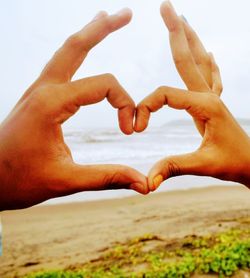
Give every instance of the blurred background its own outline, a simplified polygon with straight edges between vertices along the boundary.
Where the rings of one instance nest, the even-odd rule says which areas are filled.
[[[168,39],[168,33],[160,16],[159,8],[162,0],[129,0],[83,1],[79,0],[69,1],[65,0],[43,1],[21,0],[1,1],[0,16],[2,38],[0,48],[1,69],[0,121],[2,121],[26,89],[37,77],[46,63],[69,35],[79,30],[93,18],[98,11],[103,10],[113,13],[124,7],[132,8],[134,14],[132,22],[124,28],[112,34],[92,51],[73,79],[109,72],[115,75],[137,103],[160,85],[185,88],[175,68],[171,55]],[[166,108],[153,115],[147,132],[129,137],[122,135],[118,128],[116,111],[105,101],[92,106],[84,107],[70,120],[63,126],[66,139],[71,148],[76,161],[82,163],[121,163],[130,165],[146,173],[153,163],[165,155],[192,151],[199,146],[201,139],[185,112]],[[249,113],[250,93],[248,84],[250,69],[250,20],[249,16],[250,2],[243,0],[236,1],[216,0],[205,1],[193,0],[172,0],[178,14],[183,14],[199,35],[208,51],[212,51],[221,70],[224,88],[223,100],[245,128],[250,131]],[[182,188],[221,183],[213,179],[186,177],[172,180],[162,186],[161,190]],[[124,196],[129,192],[121,191],[117,192],[85,193],[58,200],[62,201]]]

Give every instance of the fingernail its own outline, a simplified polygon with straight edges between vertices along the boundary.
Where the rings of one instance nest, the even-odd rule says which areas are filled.
[[[188,21],[184,15],[181,15],[182,19],[188,24]]]
[[[131,14],[131,10],[128,8],[124,8],[122,9],[116,13],[116,15],[121,16],[128,14]]]
[[[155,190],[158,188],[163,181],[164,180],[162,175],[158,175],[153,179],[153,183]]]

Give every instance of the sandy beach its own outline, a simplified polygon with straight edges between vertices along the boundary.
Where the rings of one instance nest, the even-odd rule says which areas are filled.
[[[147,196],[139,196],[117,199],[46,206],[39,206],[23,210],[5,212],[1,213],[3,228],[3,255],[0,259],[0,278],[21,277],[29,272],[45,269],[62,269],[77,266],[89,260],[97,258],[107,248],[118,242],[122,243],[129,239],[147,234],[152,234],[168,240],[182,238],[188,235],[200,235],[208,233],[214,233],[233,227],[250,228],[250,221],[241,221],[241,219],[250,219],[250,190],[242,186],[227,187],[216,186],[200,189],[193,189],[159,193],[155,193]]]

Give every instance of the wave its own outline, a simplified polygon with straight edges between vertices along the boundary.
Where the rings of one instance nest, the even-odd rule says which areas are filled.
[[[111,144],[118,143],[127,144],[135,144],[140,141],[141,146],[148,147],[148,143],[152,144],[153,143],[163,144],[167,143],[172,145],[181,143],[185,144],[192,143],[197,143],[202,139],[197,131],[195,126],[192,120],[175,120],[167,123],[160,127],[151,128],[143,133],[137,134],[136,133],[132,136],[125,136],[119,129],[115,129],[111,128],[102,129],[76,130],[68,130],[64,132],[65,137],[66,141],[72,144],[79,145],[84,143],[89,145],[102,144]],[[239,121],[248,134],[250,132],[250,120],[246,119],[240,119]]]

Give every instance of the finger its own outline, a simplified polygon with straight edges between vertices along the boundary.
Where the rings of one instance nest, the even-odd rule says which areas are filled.
[[[183,175],[199,175],[201,176],[208,175],[211,168],[212,170],[212,165],[209,159],[204,156],[201,151],[197,151],[192,153],[181,155],[169,157],[161,160],[154,165],[149,172],[148,177],[148,182],[149,190],[152,191],[156,190],[164,180],[166,180],[172,177]]]
[[[61,183],[59,190],[61,194],[66,195],[78,192],[85,191],[109,190],[114,189],[131,189],[143,194],[149,193],[147,182],[147,178],[142,174],[134,169],[126,166],[120,165],[89,165],[85,166],[74,164],[67,164],[62,173],[60,177]]]
[[[151,105],[147,104],[151,101],[149,99],[147,102],[148,97],[141,102],[137,105],[135,116],[134,131],[138,132],[143,132],[148,126],[149,121],[151,113],[156,111],[152,111],[151,109]]]
[[[184,29],[185,34],[188,42],[189,47],[196,64],[205,80],[209,87],[210,88],[212,88],[211,66],[211,61],[209,55],[206,50],[202,43],[197,34],[192,28],[183,15],[182,18],[182,22]]]
[[[220,96],[223,90],[223,87],[220,72],[219,68],[216,63],[214,57],[212,53],[209,53],[211,61],[211,65],[212,79],[212,91],[216,93],[219,97]]]
[[[208,91],[209,87],[206,82],[204,78],[200,72],[196,64],[189,47],[184,30],[183,26],[182,21],[177,15],[173,7],[169,1],[164,1],[161,7],[161,14],[166,25],[169,31],[170,43],[172,51],[173,58],[175,62],[176,67],[182,79],[186,85],[189,90],[196,91]]]
[[[141,132],[146,129],[148,124],[151,112],[156,112],[165,105],[169,106],[176,109],[184,109],[194,116],[197,116],[197,111],[201,109],[205,104],[206,106],[205,99],[201,95],[194,92],[187,92],[187,91],[174,88],[166,87],[162,86],[154,92],[148,96],[138,104],[136,112],[136,117],[134,130],[137,132]],[[198,116],[204,116],[203,114]]]
[[[132,17],[132,12],[128,9],[124,9],[116,14],[108,16],[105,12],[101,12],[87,25],[80,31],[76,33],[69,37],[63,45],[55,54],[51,60],[47,65],[43,71],[39,79],[39,82],[65,82],[70,80],[83,61],[90,50],[101,41],[108,35],[113,32],[119,29],[129,23]]]
[[[134,102],[127,92],[111,74],[106,74],[97,76],[86,78],[61,85],[56,85],[51,89],[55,88],[56,92],[53,95],[53,102],[52,99],[52,94],[48,93],[47,98],[51,99],[50,111],[55,114],[55,121],[62,123],[70,117],[82,106],[93,104],[101,101],[106,98],[112,106],[118,110],[119,125],[121,130],[126,134],[130,134],[133,133],[133,123],[135,108]]]
[[[97,13],[95,17],[94,17],[90,23],[91,23],[98,20],[102,18],[104,18],[108,16],[108,13],[105,11],[101,11]]]

